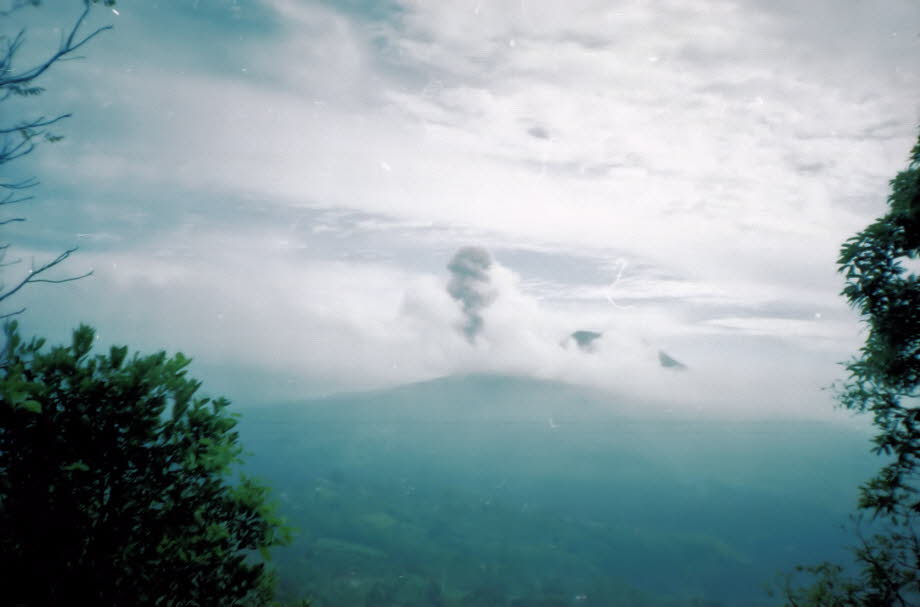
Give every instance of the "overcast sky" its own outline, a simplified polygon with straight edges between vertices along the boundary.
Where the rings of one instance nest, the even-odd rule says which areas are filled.
[[[42,179],[26,225],[8,229],[21,257],[40,260],[74,244],[81,247],[66,271],[95,270],[94,277],[66,286],[39,285],[21,297],[26,328],[61,338],[81,319],[98,326],[101,342],[184,351],[193,357],[208,391],[254,402],[394,384],[470,371],[512,372],[603,386],[624,394],[707,410],[824,415],[832,403],[825,387],[842,374],[838,365],[860,346],[859,324],[840,298],[834,259],[841,242],[884,211],[888,180],[904,166],[920,120],[920,4],[913,0],[622,0],[395,1],[201,0],[183,2],[120,0],[114,10],[96,6],[92,23],[115,26],[85,49],[84,59],[56,65],[31,111],[75,113],[60,129],[66,140],[45,146],[15,167]],[[21,66],[53,45],[79,12],[79,1],[53,0],[4,20],[5,33],[21,25],[30,28]],[[470,245],[485,256],[477,283],[459,284],[448,267],[458,250]],[[566,337],[578,329],[603,333],[586,349]],[[659,349],[687,366],[683,371],[660,366]]]

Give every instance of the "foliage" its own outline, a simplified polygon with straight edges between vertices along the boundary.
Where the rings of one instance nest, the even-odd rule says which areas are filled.
[[[848,579],[842,567],[830,563],[805,570],[817,576],[813,586],[787,590],[790,605],[916,605],[920,599],[920,504],[918,477],[920,473],[920,312],[920,277],[903,265],[920,257],[920,139],[911,151],[909,166],[892,180],[887,213],[843,244],[838,262],[840,271],[847,277],[843,293],[850,305],[860,312],[869,332],[859,354],[846,365],[849,377],[838,398],[842,408],[872,414],[876,430],[873,452],[886,457],[886,464],[860,488],[859,508],[868,516],[869,537],[860,536],[854,552],[860,571],[856,579]]]
[[[5,325],[6,345],[0,365],[0,561],[5,605],[261,605],[270,603],[275,575],[265,566],[269,548],[289,541],[288,531],[268,501],[267,489],[246,476],[230,477],[241,457],[235,415],[227,413],[228,400],[196,396],[200,383],[186,375],[190,360],[180,354],[129,355],[127,347],[112,347],[107,354],[91,354],[95,331],[85,325],[75,330],[71,344],[45,350],[43,340],[22,341],[15,323]]]
[[[17,58],[25,42],[25,32],[20,30],[14,34],[0,32],[0,105],[20,99],[41,95],[46,90],[35,83],[57,62],[74,57],[74,53],[111,26],[98,28],[85,35],[81,33],[92,6],[100,0],[84,0],[82,11],[57,48],[44,59],[29,67],[22,68],[17,65]],[[0,167],[26,156],[41,142],[56,142],[63,138],[51,129],[71,114],[61,114],[54,116],[34,115],[10,122],[7,109],[0,123]],[[77,248],[71,247],[48,261],[33,265],[6,283],[0,273],[0,305],[28,284],[68,282],[89,276],[92,272],[64,278],[49,278],[46,273],[66,260]],[[36,178],[14,179],[0,177],[0,208],[6,209],[26,202],[34,198],[27,193],[39,184]],[[7,259],[11,244],[7,241],[0,241],[0,271],[7,273],[10,267],[20,264],[22,259]],[[5,19],[19,10],[39,4],[39,0],[14,0],[5,10],[0,10],[0,17]],[[23,216],[0,217],[0,227],[25,221]],[[0,310],[0,319],[22,313],[22,308],[11,311]],[[110,6],[114,4],[114,0],[103,0],[103,4]]]

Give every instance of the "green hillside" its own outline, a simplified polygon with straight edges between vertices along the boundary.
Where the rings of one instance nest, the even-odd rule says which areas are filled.
[[[563,384],[504,376],[468,376],[442,379],[385,391],[345,395],[247,411],[242,427],[244,444],[255,453],[250,466],[274,486],[286,516],[301,531],[293,546],[277,553],[285,593],[312,596],[316,605],[510,606],[541,605],[768,605],[763,587],[791,564],[837,555],[846,538],[840,530],[855,499],[855,486],[872,471],[863,434],[837,426],[808,421],[716,421],[699,417],[680,417],[634,403],[618,403],[615,396]]]

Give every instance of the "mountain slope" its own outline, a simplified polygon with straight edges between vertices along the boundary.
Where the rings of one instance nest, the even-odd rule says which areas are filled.
[[[341,395],[247,412],[241,427],[244,443],[255,454],[250,467],[275,485],[287,514],[303,532],[297,544],[280,555],[284,579],[297,579],[298,590],[314,593],[318,605],[413,604],[420,605],[607,604],[690,604],[694,600],[718,601],[726,606],[767,604],[760,589],[781,568],[834,556],[843,541],[836,524],[843,523],[855,499],[855,487],[873,469],[864,436],[831,425],[800,421],[716,422],[711,419],[680,417],[608,394],[559,383],[507,376],[476,375],[446,378],[377,392]]]

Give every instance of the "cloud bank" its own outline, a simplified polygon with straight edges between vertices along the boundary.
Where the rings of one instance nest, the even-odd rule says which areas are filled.
[[[23,258],[52,256],[57,246],[82,245],[76,263],[97,269],[95,280],[66,287],[73,298],[31,296],[33,327],[64,332],[65,321],[92,320],[114,341],[186,349],[224,383],[250,375],[271,380],[233,383],[246,398],[385,385],[472,370],[517,372],[591,383],[632,394],[749,411],[810,411],[827,407],[813,396],[840,374],[836,363],[859,345],[858,325],[841,301],[834,265],[838,244],[881,211],[890,177],[900,167],[916,133],[920,79],[914,70],[920,4],[890,0],[866,7],[859,3],[735,1],[559,2],[398,2],[376,5],[263,0],[246,4],[204,0],[187,5],[142,4],[120,7],[113,33],[88,50],[88,61],[63,64],[45,84],[74,115],[62,143],[41,149],[31,158],[45,185],[21,234]],[[29,39],[55,43],[60,14],[35,10]],[[586,327],[601,335],[585,349],[559,344]],[[662,374],[660,349],[687,365],[687,372]],[[184,33],[163,46],[161,31]]]
[[[442,258],[453,269],[439,273],[409,272],[382,261],[320,261],[305,259],[300,249],[251,235],[244,250],[228,247],[220,234],[198,234],[195,242],[163,242],[146,256],[114,254],[80,256],[97,271],[93,278],[59,287],[60,296],[76,304],[59,308],[58,299],[32,290],[26,327],[41,319],[43,332],[60,341],[77,322],[86,321],[100,328],[100,345],[123,342],[144,350],[180,350],[196,359],[194,372],[204,378],[208,389],[247,402],[269,402],[337,391],[376,388],[456,374],[479,372],[506,373],[571,382],[608,390],[625,402],[647,402],[659,409],[726,416],[825,415],[831,409],[818,388],[832,381],[836,368],[828,352],[805,356],[793,345],[713,327],[689,331],[655,308],[618,309],[611,306],[559,305],[539,299],[514,272],[482,248],[467,247]],[[472,341],[461,328],[469,327],[470,314],[449,291],[459,277],[468,282],[462,293],[488,304],[474,308],[477,331]],[[589,349],[563,346],[578,325],[599,327]],[[662,368],[660,349],[664,345],[690,367],[684,374]]]

